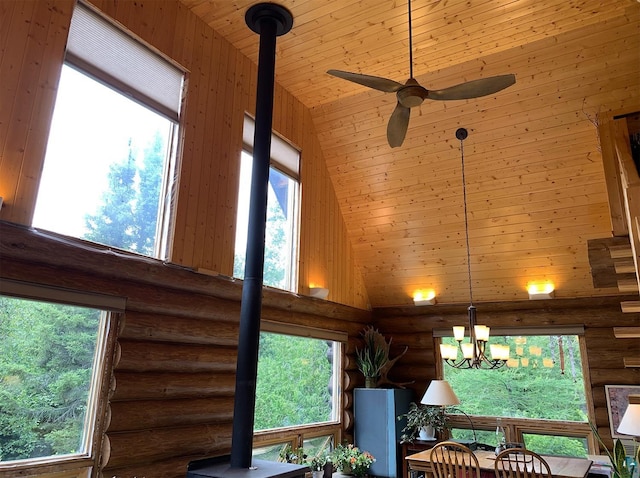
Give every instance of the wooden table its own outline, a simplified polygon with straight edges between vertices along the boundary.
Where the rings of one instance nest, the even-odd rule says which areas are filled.
[[[557,478],[585,478],[593,461],[583,458],[579,458],[556,456],[542,456],[549,465],[552,475]],[[425,478],[431,478],[433,474],[430,461],[430,455],[431,449],[428,449],[406,457],[410,471],[421,471],[425,472]],[[479,464],[481,471],[494,473],[495,453],[488,451],[476,450],[474,453],[478,459]]]

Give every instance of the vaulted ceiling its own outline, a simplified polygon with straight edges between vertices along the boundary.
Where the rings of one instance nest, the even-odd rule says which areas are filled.
[[[435,289],[440,303],[468,302],[469,294],[464,227],[460,144],[454,133],[461,126],[470,132],[464,143],[474,301],[525,300],[528,282],[548,280],[555,284],[557,298],[611,294],[611,289],[594,289],[587,252],[587,240],[611,236],[612,229],[597,129],[598,113],[622,110],[640,102],[639,20],[640,4],[634,0],[599,1],[589,0],[412,0],[414,77],[428,89],[440,89],[470,80],[509,73],[516,74],[516,84],[498,93],[471,100],[427,101],[412,110],[407,136],[401,148],[387,145],[386,126],[396,103],[395,94],[378,91],[326,74],[332,68],[388,78],[403,83],[409,76],[408,7],[404,0],[279,0],[294,16],[293,30],[277,39],[276,80],[311,110],[323,153],[373,307],[408,304],[415,289]],[[257,63],[258,36],[246,26],[244,14],[256,0],[180,0],[243,53]]]

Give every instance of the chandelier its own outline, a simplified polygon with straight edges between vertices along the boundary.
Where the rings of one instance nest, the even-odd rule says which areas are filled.
[[[464,212],[468,275],[470,304],[468,308],[469,326],[469,341],[464,343],[465,335],[465,326],[453,326],[454,337],[459,346],[447,344],[440,344],[441,356],[448,365],[460,369],[496,369],[504,366],[509,358],[509,346],[498,344],[490,344],[491,358],[487,357],[486,350],[490,333],[490,328],[484,325],[476,325],[476,308],[473,304],[468,224],[463,142],[468,136],[467,129],[459,128],[456,132],[456,138],[460,140]],[[462,351],[462,358],[458,360],[458,351]]]

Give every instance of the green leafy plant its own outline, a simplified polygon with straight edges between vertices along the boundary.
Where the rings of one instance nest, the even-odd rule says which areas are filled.
[[[371,327],[365,329],[363,333],[365,345],[363,349],[356,349],[358,370],[366,377],[371,378],[378,378],[383,368],[388,363],[388,351],[378,343],[378,339],[379,333]]]
[[[338,470],[346,474],[350,473],[358,477],[364,476],[368,471],[372,464],[376,461],[373,455],[366,451],[361,450],[352,444],[339,444],[334,450],[331,456],[332,461]]]
[[[299,447],[294,449],[289,443],[284,447],[283,447],[279,454],[279,460],[282,462],[297,464],[306,464],[307,456],[304,452],[303,447]]]
[[[327,462],[326,457],[315,456],[310,460],[309,465],[311,467],[312,471],[322,471],[324,466]]]
[[[614,478],[631,478],[634,471],[634,467],[640,465],[640,447],[636,448],[633,456],[629,457],[632,460],[627,460],[627,455],[621,440],[616,438],[613,449],[610,451],[602,440],[594,424],[590,422],[588,422],[594,435],[601,446],[605,451],[611,462],[613,471]],[[628,462],[635,462],[634,466],[630,467]]]
[[[411,401],[408,412],[397,417],[398,421],[406,418],[407,421],[401,433],[401,443],[411,442],[416,439],[421,429],[427,426],[432,426],[438,432],[444,431],[445,429],[449,428],[447,415],[442,407],[435,406],[421,405]]]

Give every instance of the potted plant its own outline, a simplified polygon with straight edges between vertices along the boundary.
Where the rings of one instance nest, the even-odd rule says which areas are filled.
[[[435,440],[435,432],[441,432],[448,428],[448,419],[443,407],[422,405],[411,401],[408,412],[397,417],[399,421],[406,418],[406,424],[401,433],[401,443],[411,442],[417,438],[424,440]]]
[[[374,388],[376,385],[382,370],[388,362],[388,352],[379,342],[378,335],[380,334],[372,328],[367,328],[363,333],[365,345],[363,349],[356,349],[357,357],[356,359],[358,368],[365,378],[365,386],[368,388]]]
[[[334,450],[332,454],[332,461],[337,469],[344,474],[353,475],[357,477],[362,477],[367,474],[371,465],[375,462],[375,458],[369,452],[360,450],[360,449],[352,444],[339,444]]]
[[[324,466],[326,463],[326,457],[315,456],[309,461],[309,465],[312,471],[313,478],[321,478],[324,474]]]
[[[598,432],[596,427],[593,423],[589,422],[589,424],[594,435],[599,443],[605,451],[610,460],[613,473],[613,478],[631,478],[634,473],[635,467],[640,466],[640,447],[637,448],[632,456],[627,456],[626,452],[621,440],[619,438],[615,440],[613,449],[610,451],[603,442]]]
[[[285,447],[280,450],[279,457],[279,461],[288,463],[299,464],[306,464],[307,456],[304,452],[303,447],[299,447],[294,449],[289,443]]]

